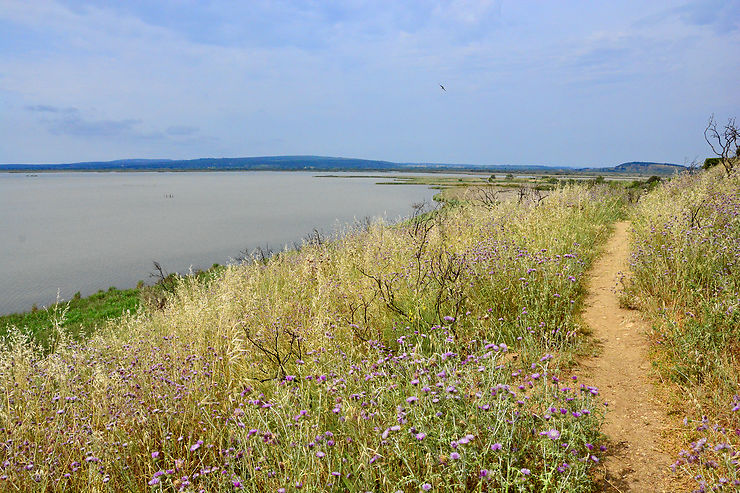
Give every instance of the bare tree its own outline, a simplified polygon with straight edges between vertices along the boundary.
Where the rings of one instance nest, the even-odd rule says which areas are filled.
[[[149,276],[152,278],[155,278],[157,283],[162,283],[170,276],[167,272],[159,262],[153,260],[154,271],[150,272]]]
[[[304,239],[305,243],[314,246],[320,246],[326,242],[327,240],[326,236],[321,233],[318,229],[314,228],[312,232],[307,235]]]
[[[496,207],[500,202],[499,195],[501,190],[494,187],[488,186],[483,186],[475,190],[475,194],[474,201],[486,207],[491,208]]]
[[[351,301],[347,302],[347,308],[349,315],[344,317],[349,327],[357,338],[363,342],[367,342],[373,335],[372,324],[370,318],[370,311],[378,293],[374,292],[367,298],[361,293],[357,302]]]
[[[156,309],[162,310],[166,305],[168,300],[168,295],[174,292],[178,282],[178,277],[176,273],[168,273],[164,267],[157,261],[153,261],[154,271],[150,272],[149,277],[155,279],[155,286],[148,288],[142,289],[142,298],[145,304]]]
[[[256,378],[263,382],[270,380],[284,378],[287,374],[287,366],[290,361],[302,358],[303,351],[302,346],[302,337],[299,331],[286,321],[277,320],[269,327],[250,328],[242,321],[246,341],[250,343],[253,350],[262,356],[270,364],[258,366],[259,370],[267,378]]]
[[[240,263],[253,262],[261,264],[266,264],[268,260],[276,254],[269,245],[266,243],[264,247],[258,246],[251,250],[248,248],[241,250],[235,260]]]
[[[383,301],[386,307],[406,319],[410,316],[403,307],[398,304],[395,295],[398,289],[396,283],[402,279],[401,273],[394,273],[388,276],[383,276],[382,273],[375,274],[366,271],[356,264],[355,268],[363,275],[373,281],[375,289],[375,294],[373,300],[377,295]]]
[[[543,194],[542,190],[536,187],[534,187],[531,192],[531,197],[536,206],[540,206],[539,205],[547,196],[547,194]]]
[[[693,174],[697,173],[700,167],[698,156],[693,159],[693,160],[689,162],[687,158],[684,161],[684,166],[688,169],[685,171],[689,174]]]
[[[727,124],[720,128],[717,123],[713,114],[710,117],[704,132],[705,139],[723,166],[727,175],[730,175],[740,155],[740,134],[735,122],[735,118],[730,118]]]
[[[518,199],[518,203],[520,204],[526,200],[530,193],[530,189],[527,185],[523,184],[522,183],[517,190]]]
[[[457,254],[443,249],[439,249],[431,256],[429,275],[436,285],[435,302],[435,309],[438,322],[443,323],[443,305],[447,305],[444,311],[452,310],[453,321],[450,328],[456,336],[455,322],[462,311],[467,299],[465,287],[467,260],[466,254]]]

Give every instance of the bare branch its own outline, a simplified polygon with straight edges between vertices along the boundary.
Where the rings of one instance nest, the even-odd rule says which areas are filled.
[[[735,118],[729,118],[727,123],[720,129],[712,113],[704,130],[704,136],[706,141],[725,169],[726,174],[729,176],[732,172],[740,156],[740,132],[737,127]]]

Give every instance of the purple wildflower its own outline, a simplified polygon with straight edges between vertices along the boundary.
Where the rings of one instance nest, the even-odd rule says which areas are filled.
[[[543,431],[539,433],[539,435],[548,437],[552,440],[557,440],[560,436],[560,432],[556,429],[548,429],[550,430]]]

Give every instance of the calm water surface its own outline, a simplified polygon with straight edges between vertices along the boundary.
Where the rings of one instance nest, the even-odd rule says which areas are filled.
[[[35,303],[43,307],[56,299],[58,289],[63,299],[69,299],[77,290],[86,295],[111,286],[130,289],[140,280],[149,281],[153,261],[159,261],[168,271],[187,272],[189,268],[207,268],[215,262],[226,263],[246,249],[269,245],[274,251],[301,239],[314,229],[329,233],[356,219],[379,216],[392,221],[409,214],[413,203],[431,199],[433,191],[423,186],[377,186],[372,178],[329,178],[301,172],[190,172],[186,173],[40,173],[36,176],[0,173],[0,314],[27,310]]]

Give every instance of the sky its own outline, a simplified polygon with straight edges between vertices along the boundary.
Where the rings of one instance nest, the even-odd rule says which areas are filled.
[[[569,166],[613,165],[634,160],[685,164],[711,155],[702,134],[711,113],[721,122],[740,113],[740,0],[651,1],[339,0],[213,0],[96,0],[0,0],[0,163],[48,163],[141,158],[234,157],[272,155],[313,155],[355,157],[403,162],[434,162],[480,164],[535,164]]]

